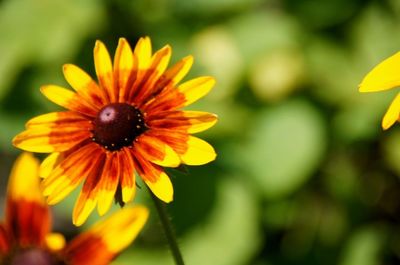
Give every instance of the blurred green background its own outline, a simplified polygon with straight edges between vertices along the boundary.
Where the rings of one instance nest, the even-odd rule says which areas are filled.
[[[217,161],[202,167],[188,167],[188,172],[169,171],[175,187],[175,200],[168,206],[188,265],[275,265],[322,264],[357,265],[400,264],[400,132],[398,124],[385,133],[380,127],[380,121],[394,93],[359,94],[356,87],[364,75],[377,63],[400,50],[400,0],[369,1],[365,0],[165,0],[105,1],[73,0],[0,0],[0,168],[2,201],[11,165],[19,151],[12,147],[10,141],[30,117],[59,109],[40,94],[39,86],[51,83],[67,86],[60,67],[65,63],[77,64],[94,76],[92,50],[96,39],[103,40],[113,54],[119,37],[126,37],[133,46],[140,36],[150,35],[155,50],[169,43],[173,48],[173,62],[190,53],[195,56],[195,64],[187,79],[201,75],[214,75],[218,81],[215,89],[204,99],[190,108],[218,113],[220,120],[215,127],[200,135],[214,145],[218,153]],[[173,264],[154,209],[145,231],[114,263],[119,264]],[[71,225],[71,213],[76,193],[54,208],[54,229],[72,237],[80,231]],[[135,202],[153,205],[143,188]],[[93,214],[85,228],[97,219],[97,214]]]

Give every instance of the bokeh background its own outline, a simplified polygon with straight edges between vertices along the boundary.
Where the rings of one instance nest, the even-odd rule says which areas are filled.
[[[113,53],[119,37],[126,37],[133,46],[139,37],[147,35],[152,38],[154,50],[171,43],[173,50],[173,62],[190,53],[195,56],[195,65],[188,78],[203,75],[214,75],[218,82],[214,91],[190,108],[217,113],[221,119],[215,127],[200,135],[214,145],[218,153],[217,161],[202,167],[188,167],[187,172],[171,171],[176,199],[168,206],[187,265],[289,265],[293,264],[356,265],[400,264],[400,132],[398,124],[385,133],[380,127],[380,121],[395,91],[372,94],[359,94],[357,87],[364,75],[377,63],[400,50],[400,0],[369,1],[365,0],[164,0],[106,1],[72,0],[0,0],[0,161],[1,197],[3,201],[10,166],[19,152],[10,143],[13,136],[23,129],[25,121],[32,116],[59,109],[40,95],[39,87],[44,84],[67,85],[60,69],[65,62],[77,64],[94,76],[92,50],[96,39],[103,40]],[[140,238],[113,263],[118,264],[173,264],[154,209],[151,218]],[[54,208],[54,229],[72,237],[80,231],[71,225],[71,214],[76,193]],[[142,188],[136,201],[152,206],[146,191]],[[95,212],[86,227],[98,219]]]

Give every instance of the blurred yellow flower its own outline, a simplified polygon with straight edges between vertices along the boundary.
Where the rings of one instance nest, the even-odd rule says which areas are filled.
[[[207,163],[215,159],[216,155],[212,145],[190,134],[207,130],[217,122],[217,116],[208,112],[179,110],[204,96],[211,90],[215,82],[211,76],[199,77],[178,85],[192,66],[193,58],[189,56],[184,58],[168,69],[167,68],[171,55],[171,47],[167,45],[153,54],[150,38],[140,38],[133,52],[126,40],[121,38],[116,50],[113,63],[103,42],[97,41],[94,50],[94,62],[99,85],[88,74],[76,66],[68,64],[63,67],[64,76],[75,92],[55,85],[42,86],[41,91],[49,100],[69,110],[62,112],[55,112],[36,117],[27,122],[25,131],[16,136],[13,141],[15,146],[28,151],[35,152],[52,153],[44,161],[41,167],[40,176],[44,178],[43,191],[49,204],[54,204],[60,201],[85,180],[83,187],[74,208],[73,221],[74,225],[81,225],[97,205],[98,214],[104,215],[110,207],[114,198],[121,204],[131,201],[135,193],[135,171],[139,175],[157,197],[166,202],[173,201],[173,189],[171,181],[164,171],[163,167],[176,167],[182,163],[189,165],[199,165]]]
[[[387,90],[396,87],[400,86],[400,52],[399,52],[383,61],[370,71],[364,78],[359,86],[359,92],[374,92]],[[400,111],[400,94],[399,92],[390,105],[382,120],[382,128],[385,130],[389,128],[399,119]]]
[[[65,264],[76,265],[105,265],[110,263],[116,255],[130,244],[142,229],[148,218],[148,212],[147,208],[140,206],[124,208],[103,221],[99,222],[87,231],[81,234],[66,244],[63,235],[50,232],[51,226],[51,220],[50,211],[40,191],[38,174],[39,168],[39,163],[30,153],[24,153],[17,160],[12,170],[8,185],[5,216],[5,221],[0,224],[0,264],[27,265],[39,264],[44,265],[61,265]]]

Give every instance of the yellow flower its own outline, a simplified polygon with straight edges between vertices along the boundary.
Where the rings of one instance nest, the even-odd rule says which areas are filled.
[[[0,264],[29,265],[37,264],[46,265],[104,265],[109,264],[116,255],[130,244],[142,229],[148,218],[148,209],[142,206],[128,207],[112,215],[103,221],[99,222],[87,231],[79,235],[66,244],[64,237],[58,233],[51,233],[51,220],[50,211],[40,191],[38,174],[39,168],[39,163],[30,153],[24,153],[17,160],[13,168],[9,181],[6,200],[5,221],[0,224]]]
[[[382,91],[394,88],[400,86],[400,52],[399,52],[383,61],[370,71],[365,77],[359,86],[359,92],[373,92]],[[394,100],[393,100],[383,118],[382,123],[382,128],[385,130],[389,128],[399,119],[400,111],[400,93],[398,93]]]
[[[194,59],[189,55],[167,69],[171,54],[171,46],[166,46],[152,55],[150,38],[146,37],[139,40],[133,52],[125,39],[121,38],[115,53],[113,64],[106,48],[102,42],[97,41],[94,50],[94,62],[99,84],[76,65],[64,65],[64,76],[75,92],[55,85],[48,85],[41,88],[41,92],[50,100],[69,110],[62,112],[55,112],[36,117],[27,122],[25,131],[16,136],[13,141],[15,146],[28,151],[35,152],[52,153],[42,163],[40,175],[43,179],[43,192],[49,204],[54,204],[60,201],[84,181],[83,187],[74,208],[73,221],[74,225],[82,225],[97,204],[98,214],[103,215],[108,211],[114,198],[122,204],[132,200],[135,193],[135,171],[157,197],[167,203],[173,200],[173,188],[170,180],[162,167],[176,167],[182,163],[189,165],[199,165],[207,163],[215,159],[216,155],[212,145],[190,134],[207,130],[217,122],[217,116],[208,112],[181,110],[181,109],[206,95],[214,86],[215,80],[211,77],[199,77],[178,85],[191,67]]]

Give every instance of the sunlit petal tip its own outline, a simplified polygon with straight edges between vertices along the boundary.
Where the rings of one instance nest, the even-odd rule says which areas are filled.
[[[62,69],[65,76],[65,72],[68,71],[69,67],[70,68],[75,66],[72,64],[63,64]]]
[[[131,188],[123,187],[122,190],[122,199],[124,203],[128,203],[128,202],[132,201],[135,196],[136,189],[135,188]]]
[[[155,182],[153,182],[146,180],[145,181],[147,185],[156,197],[163,201],[167,203],[169,203],[173,201],[173,186],[171,181],[168,175],[164,172],[162,172],[159,177]]]
[[[118,41],[118,44],[127,43],[127,39],[124,37],[120,37]]]
[[[194,56],[193,55],[189,55],[185,57],[182,59],[182,60],[189,63],[190,61],[192,65],[194,62]]]
[[[83,206],[78,208],[76,204],[73,211],[72,221],[74,225],[78,227],[85,223],[89,216],[91,214],[95,207],[97,202],[95,200],[91,199],[87,199],[84,203],[84,205]]]
[[[392,126],[399,118],[400,110],[400,93],[398,93],[391,103],[384,116],[382,122],[382,127],[385,131],[386,130]]]
[[[201,139],[196,137],[190,136],[188,142],[187,141],[188,147],[187,151],[183,154],[181,156],[182,161],[186,164],[189,165],[203,165],[215,160],[217,156],[217,155],[212,145]]]
[[[172,47],[168,44],[166,45],[160,49],[162,50],[166,50],[166,52],[170,53],[172,51]]]
[[[100,48],[101,46],[105,46],[103,42],[100,40],[96,40],[94,50],[95,48],[95,50]]]
[[[63,198],[58,199],[57,197],[54,197],[50,195],[50,196],[46,198],[46,200],[47,204],[51,206],[55,205],[60,202]]]
[[[107,191],[100,191],[98,195],[97,211],[99,215],[99,216],[103,216],[109,211],[110,207],[111,207],[115,192]]]
[[[399,74],[400,70],[400,51],[394,55],[386,59],[373,68],[364,78],[359,86],[359,92],[374,92],[386,90],[391,89],[395,87],[400,86],[400,78]]]
[[[12,141],[12,144],[16,147],[25,151],[31,152],[44,153],[50,153],[56,150],[55,149],[55,148],[47,143],[42,145],[43,144],[37,144],[33,138],[32,142],[31,139],[32,135],[31,135],[30,131],[24,131],[14,137]]]

